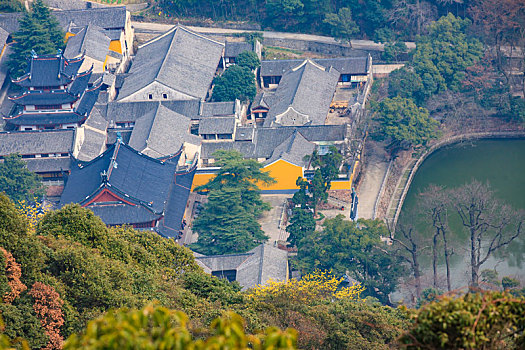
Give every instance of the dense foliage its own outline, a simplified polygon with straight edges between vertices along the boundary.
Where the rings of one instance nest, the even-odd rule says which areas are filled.
[[[323,231],[314,233],[306,236],[297,242],[298,252],[296,263],[306,272],[318,269],[325,270],[330,269],[338,275],[348,274],[352,278],[361,283],[365,288],[364,295],[376,297],[384,304],[389,304],[388,295],[395,290],[399,278],[403,275],[404,271],[399,261],[388,253],[386,244],[381,242],[381,237],[389,236],[387,230],[382,221],[362,220],[357,223],[345,220],[341,214],[335,218],[325,220]]]
[[[247,335],[244,330],[244,321],[238,314],[230,313],[213,321],[208,332],[206,339],[193,339],[187,315],[180,311],[169,310],[163,307],[149,305],[140,310],[124,310],[112,311],[88,324],[86,331],[80,336],[74,335],[65,344],[64,349],[153,349],[191,350],[208,349],[283,349],[296,349],[296,332],[290,329],[283,331],[273,327],[266,330],[266,332],[255,335]]]
[[[0,162],[0,193],[3,192],[16,202],[22,202],[20,201],[31,202],[38,201],[42,196],[44,192],[40,179],[36,174],[29,171],[26,164],[19,155],[12,154],[4,157],[3,162]]]
[[[222,74],[214,79],[214,84],[212,98],[215,101],[233,101],[236,99],[243,101],[253,100],[256,94],[256,90],[255,77],[251,69],[247,66],[233,65],[225,70]]]
[[[374,103],[372,108],[376,113],[376,119],[378,123],[377,133],[379,138],[388,138],[391,143],[390,147],[394,149],[401,147],[406,147],[424,145],[431,139],[437,137],[438,131],[437,132],[438,123],[429,116],[428,110],[422,107],[418,107],[410,98],[395,97],[393,98],[386,98],[378,103]]]
[[[20,27],[18,31],[12,34],[13,39],[15,43],[12,47],[12,51],[8,65],[11,70],[10,74],[14,79],[26,73],[27,61],[33,50],[37,55],[56,54],[58,49],[64,49],[64,35],[56,18],[51,14],[49,9],[45,4],[43,0],[37,0],[32,2],[30,12],[26,13],[19,20]]]
[[[522,349],[525,345],[525,298],[515,298],[508,294],[499,292],[491,292],[481,293],[477,292],[457,297],[445,297],[440,301],[427,304],[418,311],[411,311],[414,324],[408,332],[400,339],[407,349],[419,349],[423,348],[436,349]]]
[[[0,12],[16,12],[23,11],[23,7],[22,3],[18,0],[0,0]]]
[[[270,209],[269,205],[262,201],[257,185],[257,181],[262,186],[275,182],[266,172],[262,171],[262,164],[252,159],[244,159],[241,153],[234,151],[225,151],[221,150],[214,153],[215,164],[220,167],[216,176],[206,184],[196,189],[198,191],[208,191],[208,200],[199,216],[193,223],[193,230],[199,234],[198,241],[192,245],[192,249],[204,254],[211,255],[232,253],[248,251],[268,239],[256,219],[265,211]]]
[[[450,89],[454,91],[458,91],[465,74],[464,72],[466,68],[475,64],[481,57],[483,52],[483,48],[481,43],[478,39],[468,36],[466,32],[471,22],[467,19],[461,19],[450,13],[449,14],[430,25],[428,35],[420,37],[416,44],[416,48],[413,59],[413,64],[415,71],[420,77],[426,93],[431,94]]]
[[[241,67],[246,67],[252,70],[254,70],[259,67],[260,67],[261,63],[256,53],[252,51],[242,51],[236,58],[236,64]]]

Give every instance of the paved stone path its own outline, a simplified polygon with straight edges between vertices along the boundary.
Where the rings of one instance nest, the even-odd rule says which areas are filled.
[[[363,171],[364,176],[357,189],[358,199],[359,197],[358,210],[358,218],[372,219],[374,215],[374,207],[380,193],[381,185],[387,171],[388,165],[384,149],[379,145],[373,142],[367,142],[366,146],[368,149],[367,163]]]

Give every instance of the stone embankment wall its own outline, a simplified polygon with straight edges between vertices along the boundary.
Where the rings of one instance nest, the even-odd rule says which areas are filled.
[[[508,139],[525,138],[525,131],[506,131],[500,132],[494,131],[492,132],[485,132],[471,133],[453,136],[440,140],[423,153],[413,165],[410,171],[410,174],[404,186],[400,201],[396,204],[395,215],[391,223],[389,223],[393,229],[395,229],[403,204],[413,179],[419,168],[428,157],[436,151],[445,146],[446,146],[470,140],[489,139]],[[398,176],[405,172],[402,171],[398,172]]]

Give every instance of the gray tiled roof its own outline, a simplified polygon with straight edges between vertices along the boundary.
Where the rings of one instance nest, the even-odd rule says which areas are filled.
[[[255,144],[251,142],[242,142],[221,141],[217,142],[203,142],[201,146],[201,159],[208,159],[212,158],[213,153],[219,150],[231,150],[233,149],[238,151],[246,157],[244,158],[255,158]]]
[[[3,47],[5,43],[6,44],[9,34],[9,32],[8,32],[1,27],[0,28],[0,47],[4,48]]]
[[[85,9],[78,9],[58,11],[54,11],[52,12],[57,18],[62,27],[65,28],[72,22],[79,26],[84,26],[91,24],[98,26],[105,29],[125,28],[126,22],[126,10],[125,6],[113,6],[107,7]]]
[[[339,72],[332,68],[326,69],[306,60],[302,65],[284,74],[274,94],[268,97],[268,101],[270,108],[268,115],[264,123],[265,126],[280,125],[302,125],[306,124],[317,125],[323,125],[325,121],[337,84],[339,77]],[[293,115],[286,119],[279,120],[282,116]],[[295,115],[299,115],[296,122]]]
[[[201,115],[206,117],[211,116],[234,116],[236,113],[236,101],[229,101],[227,102],[202,102],[202,108]]]
[[[250,127],[238,127],[236,131],[235,140],[238,141],[252,141],[255,133],[256,128],[248,126]]]
[[[72,159],[69,157],[65,158],[40,158],[24,159],[27,165],[28,170],[36,173],[55,172],[65,171],[69,171],[71,167]]]
[[[13,81],[17,85],[25,87],[42,87],[51,86],[55,87],[69,83],[77,72],[83,62],[83,58],[68,59],[60,54],[52,54],[50,55],[43,55],[29,58],[28,67],[30,71]]]
[[[100,91],[101,83],[99,82],[98,84],[88,89],[86,89],[79,101],[77,106],[75,108],[75,112],[81,115],[87,116],[89,115],[97,100]]]
[[[69,38],[63,55],[67,58],[72,58],[77,57],[83,54],[96,60],[102,62],[104,62],[109,50],[110,39],[102,28],[92,24],[88,24],[74,36]]]
[[[236,270],[236,280],[243,288],[243,290],[256,287],[258,285],[267,283],[271,279],[278,282],[287,280],[288,276],[288,271],[287,252],[267,244],[262,244],[246,253],[214,256],[208,256],[196,255],[195,259],[198,264],[203,267],[205,272],[210,273],[215,271],[232,270]]]
[[[86,9],[88,5],[87,3],[89,2],[91,7],[104,7],[104,5],[92,1],[76,0],[44,0],[44,3],[52,9],[63,10]]]
[[[199,135],[210,134],[233,134],[235,127],[235,122],[236,122],[234,117],[207,117],[209,118],[204,118],[200,120],[199,127]]]
[[[159,37],[139,47],[137,54],[129,71],[130,75],[126,78],[117,99],[125,98],[156,81],[174,90],[198,99],[204,99],[215,75],[216,70],[222,56],[224,44],[217,42],[178,26]]]
[[[346,133],[346,129],[345,125],[321,125],[317,126],[283,127],[259,128],[253,128],[254,136],[250,138],[249,133],[250,131],[248,127],[238,128],[236,132],[236,141],[210,142],[203,142],[201,149],[201,155],[203,159],[207,159],[212,158],[212,154],[219,149],[234,149],[239,151],[247,158],[263,158],[267,159],[271,158],[277,148],[281,145],[286,144],[287,139],[289,141],[296,130],[309,142],[324,142],[331,143],[344,141]],[[246,136],[238,136],[242,134]]]
[[[95,107],[92,110],[90,115],[84,124],[84,140],[80,148],[77,158],[82,161],[90,161],[102,153],[105,149],[107,138],[107,133],[106,131],[108,123],[105,118],[101,114],[99,109]]]
[[[130,138],[129,145],[135,149],[151,157],[158,158],[177,153],[181,148],[184,142],[190,142],[199,145],[201,139],[189,133],[191,119],[169,109],[158,103],[156,108],[147,113],[136,121]]]
[[[291,163],[302,167],[307,165],[307,162],[304,161],[304,157],[312,154],[316,146],[315,144],[306,140],[302,134],[296,129],[291,136],[282,143],[275,148],[270,159],[269,158],[267,162],[268,164],[280,159],[286,160]]]
[[[120,40],[121,34],[122,36],[122,30],[120,29],[107,29],[106,28],[105,33],[111,40]]]
[[[5,155],[13,153],[18,153],[22,155],[53,153],[72,153],[75,134],[75,130],[51,130],[49,131],[36,131],[14,132],[0,132],[0,155]]]
[[[126,22],[126,8],[122,6],[117,7],[115,6],[105,7],[86,9],[77,9],[54,11],[51,12],[57,19],[63,29],[67,29],[72,21],[76,26],[85,26],[89,24],[93,24],[105,29],[114,29],[119,28],[124,29]],[[20,13],[4,13],[0,15],[0,26],[11,34],[19,29],[18,18],[23,15]]]
[[[251,106],[253,108],[261,106],[262,107],[269,108],[267,101],[268,97],[272,95],[271,93],[265,92],[264,91],[257,94],[254,99]]]
[[[113,101],[108,104],[106,116],[108,121],[121,122],[128,122],[135,121],[139,118],[157,107],[158,103],[157,101],[147,101],[127,102]],[[193,119],[198,115],[199,109],[199,100],[182,100],[180,101],[162,101],[161,104],[166,107],[178,113],[189,117]]]
[[[71,112],[65,111],[66,112],[48,113],[43,112],[41,113],[24,113],[9,119],[5,119],[7,123],[15,125],[53,125],[64,124],[77,123],[81,122],[85,120],[85,116],[75,112]]]
[[[245,51],[253,51],[253,45],[247,42],[230,42],[226,41],[225,44],[225,50],[224,57],[236,57],[241,53]]]
[[[142,205],[157,214],[162,214],[170,192],[173,176],[175,172],[176,164],[162,163],[144,155],[141,155],[130,147],[121,143],[117,143],[109,148],[101,155],[85,165],[73,167],[65,188],[60,202],[61,206],[70,203],[84,203],[94,196],[105,186],[138,205]],[[101,175],[104,171],[106,175],[106,184]]]
[[[102,205],[104,206],[91,205],[86,208],[92,210],[95,215],[99,216],[106,225],[120,225],[124,223],[130,224],[133,223],[138,223],[149,222],[159,217],[142,206],[132,206],[125,204],[114,204],[112,205]]]
[[[16,32],[19,28],[19,26],[18,19],[24,15],[21,13],[0,13],[0,27],[9,33],[11,33]]]
[[[347,57],[341,58],[319,59],[313,59],[314,62],[319,64],[326,68],[333,67],[342,74],[368,74],[368,64],[369,56],[364,56],[362,57]],[[262,60],[260,71],[261,76],[281,76],[286,72],[301,64],[302,60],[294,59],[296,60]]]

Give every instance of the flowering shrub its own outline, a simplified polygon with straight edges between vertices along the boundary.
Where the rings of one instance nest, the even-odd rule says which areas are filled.
[[[29,227],[33,232],[37,225],[40,220],[45,214],[51,210],[51,206],[49,204],[44,206],[43,202],[38,202],[35,197],[35,201],[32,203],[27,202],[24,200],[18,201],[17,209],[19,213],[28,218]]]
[[[339,288],[343,278],[338,278],[332,275],[330,271],[324,271],[316,270],[313,273],[303,276],[301,280],[292,279],[287,282],[278,282],[271,280],[265,285],[260,285],[248,292],[248,297],[255,301],[271,301],[281,300],[288,302],[292,301],[297,302],[309,302],[317,300],[330,298],[335,299],[360,300],[360,294],[365,290],[359,283],[348,287]]]

